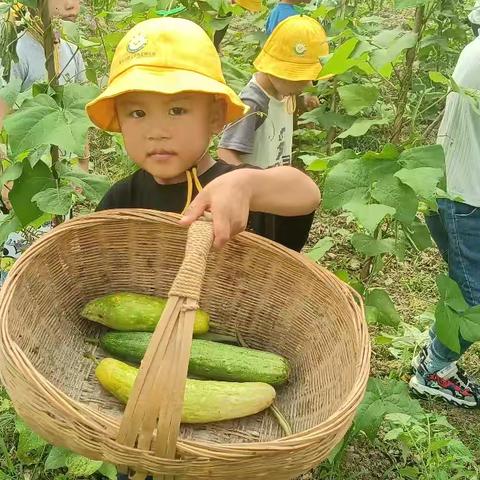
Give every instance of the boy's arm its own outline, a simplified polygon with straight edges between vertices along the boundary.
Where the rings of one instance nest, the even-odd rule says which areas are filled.
[[[226,163],[237,166],[242,165],[243,163],[241,159],[241,152],[236,151],[228,149],[220,148],[219,148],[217,152],[219,158],[226,162]]]
[[[192,203],[181,221],[182,225],[189,225],[203,214],[207,210],[211,212],[214,226],[215,247],[220,248],[234,236],[246,229],[250,211],[261,212],[284,216],[299,216],[312,213],[318,206],[320,202],[320,193],[316,184],[306,175],[293,167],[276,167],[267,170],[253,169],[239,169],[221,176],[210,183],[200,192]]]
[[[249,112],[242,118],[234,123],[226,126],[219,144],[217,153],[219,158],[232,165],[239,165],[243,164],[242,155],[251,154],[254,150],[255,138],[256,130],[263,121],[264,114],[262,112],[262,106],[256,102],[248,98],[241,98],[250,108]]]

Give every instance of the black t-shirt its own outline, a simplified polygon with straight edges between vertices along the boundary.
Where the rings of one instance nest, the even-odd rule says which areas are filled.
[[[175,184],[161,185],[156,182],[152,175],[143,170],[139,170],[132,175],[114,185],[106,194],[97,207],[97,211],[120,208],[140,208],[179,213],[183,211],[187,197],[187,182]],[[314,213],[302,216],[287,217],[255,212],[251,212],[249,217],[248,230],[280,243],[289,248],[300,251],[307,241],[313,218]],[[208,170],[199,176],[200,184],[204,186],[219,176],[244,166],[234,166],[219,160]]]

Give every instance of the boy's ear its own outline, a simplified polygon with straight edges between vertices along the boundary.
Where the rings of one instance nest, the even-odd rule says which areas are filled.
[[[227,104],[223,98],[215,97],[214,101],[213,101],[211,110],[210,127],[212,134],[217,134],[221,132],[224,127],[226,123],[227,111]]]

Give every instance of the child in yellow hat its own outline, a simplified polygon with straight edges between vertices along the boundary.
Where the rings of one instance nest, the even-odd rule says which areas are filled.
[[[15,9],[19,18],[21,13],[29,18],[27,27],[18,37],[15,48],[17,59],[11,63],[9,78],[0,78],[0,87],[4,81],[15,79],[20,81],[21,92],[27,90],[34,84],[47,80],[46,61],[43,45],[43,27],[38,9],[28,8],[19,3],[15,3]],[[55,44],[55,65],[57,70],[58,82],[62,84],[73,82],[81,83],[86,81],[85,65],[81,54],[76,46],[60,38],[59,44]],[[74,22],[80,11],[80,0],[48,0],[48,8],[51,16]],[[1,130],[4,118],[11,108],[0,98],[0,130]],[[0,18],[0,22],[8,20]],[[86,162],[86,168],[88,168],[88,162]],[[6,51],[1,54],[7,55]]]
[[[101,201],[98,210],[117,208],[144,208],[183,213],[182,224],[188,225],[208,210],[212,213],[216,248],[220,247],[233,236],[248,227],[255,232],[297,250],[302,248],[308,236],[313,213],[319,202],[319,189],[307,176],[293,168],[287,167],[266,171],[232,166],[220,160],[215,162],[209,154],[209,147],[212,136],[221,131],[226,123],[236,121],[246,113],[247,107],[225,83],[219,57],[211,40],[199,26],[188,20],[177,18],[157,18],[141,22],[128,32],[118,45],[112,63],[108,87],[97,99],[87,105],[87,112],[92,122],[102,129],[122,133],[128,154],[140,168],[136,173],[114,185]]]
[[[292,153],[293,127],[293,115],[295,108],[295,97],[319,78],[322,67],[319,59],[329,53],[326,33],[317,21],[307,16],[297,15],[288,18],[280,23],[268,39],[254,64],[257,71],[240,95],[241,99],[249,106],[254,115],[250,113],[239,122],[228,127],[220,142],[218,153],[220,157],[229,163],[236,165],[246,163],[264,168],[282,165],[290,165]]]

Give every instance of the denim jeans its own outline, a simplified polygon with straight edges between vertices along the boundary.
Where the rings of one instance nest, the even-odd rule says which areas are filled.
[[[471,306],[480,304],[480,208],[474,207],[467,204],[444,199],[438,199],[438,213],[427,217],[426,222],[432,236],[448,266],[449,276],[458,283],[467,303]],[[432,341],[429,348],[429,353],[436,367],[431,370],[438,370],[459,359],[461,355],[468,349],[471,343],[460,337],[461,354],[452,351],[442,344],[432,329],[431,334]]]

